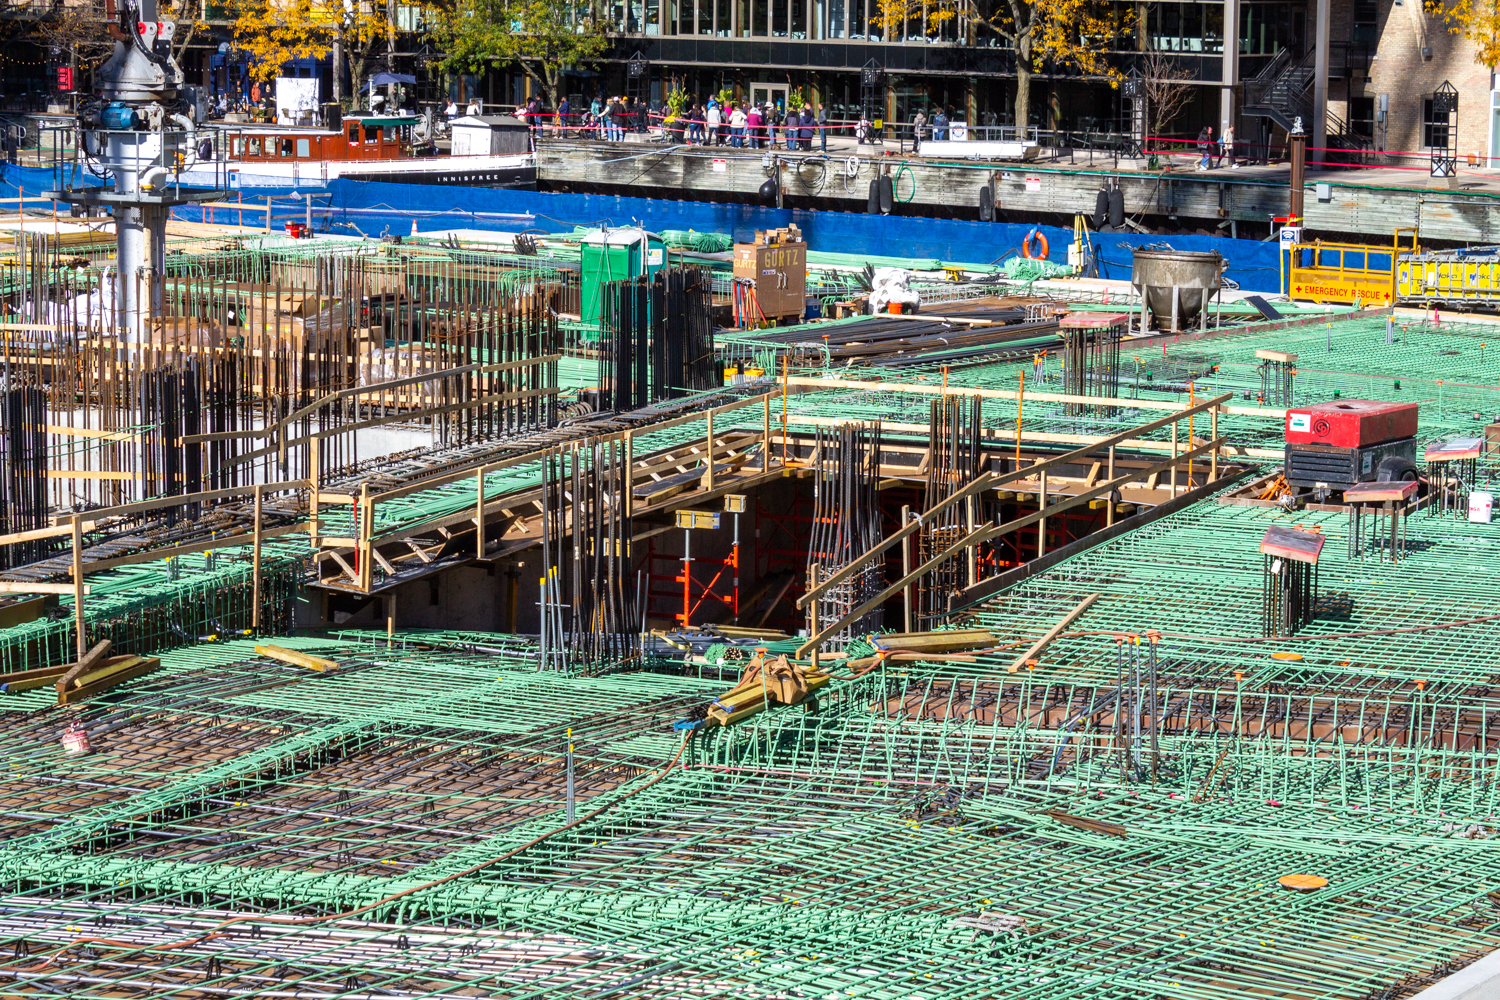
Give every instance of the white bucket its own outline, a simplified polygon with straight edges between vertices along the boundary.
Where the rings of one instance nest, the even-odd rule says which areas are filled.
[[[1468,521],[1475,523],[1491,523],[1494,499],[1492,493],[1475,491],[1469,494],[1468,501]]]

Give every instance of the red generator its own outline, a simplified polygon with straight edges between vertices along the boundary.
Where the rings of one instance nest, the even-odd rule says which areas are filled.
[[[1337,492],[1361,482],[1413,480],[1417,478],[1415,436],[1418,424],[1418,404],[1349,399],[1287,410],[1285,429],[1285,478],[1290,485]]]

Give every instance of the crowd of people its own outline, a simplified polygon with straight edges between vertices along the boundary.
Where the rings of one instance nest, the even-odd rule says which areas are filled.
[[[826,151],[830,135],[852,134],[858,144],[875,142],[880,135],[871,119],[843,120],[832,117],[825,103],[788,108],[780,101],[757,104],[743,99],[724,101],[712,96],[706,102],[688,101],[678,111],[666,102],[656,109],[630,96],[596,96],[585,109],[564,97],[555,110],[548,110],[537,96],[514,108],[513,114],[540,136],[556,138],[593,138],[621,143],[630,133],[650,133],[679,144],[749,148],[785,148],[790,151]],[[908,134],[917,141],[949,139],[950,121],[945,109],[938,107],[930,119],[920,110],[914,115]],[[450,100],[444,112],[450,120],[458,115],[458,106]],[[481,114],[478,100],[471,102],[466,114]]]

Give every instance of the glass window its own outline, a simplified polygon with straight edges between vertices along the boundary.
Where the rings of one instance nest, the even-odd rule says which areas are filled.
[[[258,137],[253,137],[248,140],[247,156],[257,156],[261,155],[262,147],[262,140]]]
[[[294,140],[290,137],[284,137],[279,140],[279,155],[286,157],[292,156],[294,151]]]
[[[347,131],[348,141],[350,145],[359,145],[359,125],[356,123],[350,123],[347,127]]]
[[[1367,137],[1374,138],[1374,97],[1350,97],[1348,106],[1349,124],[1354,133]]]
[[[244,141],[237,137],[231,140],[231,156],[238,157],[242,155],[244,148]]]
[[[750,4],[752,19],[749,34],[753,36],[765,36],[768,31],[769,5],[767,0],[753,0]]]
[[[1352,40],[1355,44],[1372,47],[1378,42],[1377,25],[1378,8],[1376,0],[1354,0],[1353,9]]]
[[[648,35],[659,35],[661,31],[661,8],[662,0],[645,0],[645,22],[644,33]]]
[[[847,0],[829,0],[828,7],[827,37],[833,39],[841,39],[845,37],[844,20]]]
[[[1295,56],[1303,52],[1303,32],[1306,16],[1305,11],[1283,3],[1246,3],[1241,8],[1240,52],[1247,55],[1274,55],[1283,49],[1291,49]]]
[[[807,19],[807,0],[789,0],[789,23],[788,30],[791,38],[804,39],[808,38]]]
[[[296,141],[296,156],[299,158],[309,158],[311,154],[310,149],[310,139],[306,138],[298,138]]]

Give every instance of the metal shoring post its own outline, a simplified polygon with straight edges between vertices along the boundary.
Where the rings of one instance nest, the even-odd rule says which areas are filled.
[[[903,590],[904,613],[904,631],[910,633],[914,631],[913,605],[913,595],[912,584],[908,583]],[[909,537],[901,540],[902,574],[904,578],[911,574],[911,556],[910,545],[913,538]],[[901,525],[904,530],[910,521],[911,509],[909,505],[904,505],[901,509]]]
[[[1132,710],[1130,748],[1131,772],[1134,780],[1138,781],[1142,778],[1141,757],[1141,738],[1143,706],[1142,695],[1141,661],[1139,645],[1139,636],[1133,636],[1130,654],[1130,662],[1132,697]]]
[[[690,607],[690,567],[691,563],[690,550],[690,542],[691,528],[684,527],[683,582],[684,586],[683,591],[684,597],[683,612],[681,616],[684,631],[689,627]]]
[[[1357,502],[1349,502],[1349,530],[1347,550],[1347,558],[1351,561],[1355,560],[1360,554],[1359,538],[1361,529],[1360,519],[1361,509]]]
[[[1389,536],[1390,560],[1394,565],[1398,560],[1398,524],[1400,516],[1400,508],[1395,502],[1388,500],[1383,505],[1390,522],[1389,529]]]
[[[1151,721],[1151,729],[1150,733],[1152,765],[1151,776],[1153,784],[1158,780],[1159,764],[1159,748],[1158,739],[1160,724],[1160,716],[1157,686],[1157,673],[1158,665],[1157,652],[1158,634],[1153,630],[1147,633],[1149,644],[1149,690]]]
[[[567,746],[565,759],[566,765],[566,822],[571,823],[575,820],[575,788],[574,765],[574,746],[572,736],[572,727],[567,728]]]
[[[733,599],[732,603],[734,616],[737,620],[740,612],[740,563],[739,512],[734,512],[733,519],[732,558],[733,580]]]
[[[396,617],[396,594],[394,590],[387,595],[387,649],[392,648]]]
[[[1113,733],[1121,781],[1126,780],[1126,768],[1127,750],[1125,744],[1124,721],[1125,693],[1125,639],[1117,639],[1117,679],[1115,705],[1113,715]]]

